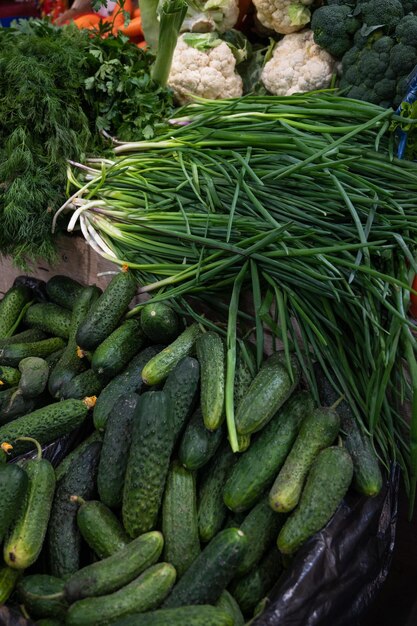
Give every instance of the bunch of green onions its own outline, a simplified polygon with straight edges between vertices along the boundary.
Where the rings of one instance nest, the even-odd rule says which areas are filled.
[[[313,362],[318,362],[337,390],[347,398],[363,430],[371,434],[384,461],[396,460],[401,464],[412,505],[417,481],[417,374],[415,326],[407,315],[411,281],[417,269],[414,258],[417,234],[417,163],[395,159],[392,124],[416,124],[416,120],[403,120],[392,111],[370,104],[320,92],[289,97],[253,96],[223,101],[197,101],[179,110],[167,130],[152,141],[117,145],[114,159],[95,159],[69,170],[69,183],[77,189],[61,210],[73,209],[68,231],[79,222],[85,238],[99,254],[119,264],[128,264],[137,274],[141,292],[151,292],[154,301],[175,298],[194,314],[184,297],[213,299],[213,294],[232,293],[227,333],[228,355],[228,386],[227,419],[232,447],[237,447],[230,388],[233,377],[237,334],[236,327],[241,289],[251,288],[254,308],[258,366],[262,359],[265,327],[282,343],[288,361],[295,350],[314,394],[318,397]],[[411,425],[403,418],[402,409],[405,401],[412,398],[413,406]],[[406,363],[411,376],[403,375]]]

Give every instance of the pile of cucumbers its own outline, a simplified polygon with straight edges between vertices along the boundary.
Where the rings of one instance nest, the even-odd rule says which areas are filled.
[[[292,356],[290,369],[280,352],[272,353],[257,370],[250,346],[238,351],[233,390],[226,390],[225,346],[221,335],[194,322],[187,326],[166,303],[144,305],[139,317],[129,317],[128,309],[137,289],[131,273],[124,267],[103,292],[95,286],[84,286],[64,276],[52,277],[46,285],[44,301],[38,301],[34,290],[23,284],[13,285],[0,303],[0,547],[0,602],[18,606],[25,617],[42,626],[141,626],[241,626],[262,611],[264,599],[276,584],[284,567],[291,567],[291,556],[332,518],[352,482],[358,491],[372,497],[382,488],[382,476],[372,444],[350,416],[338,417],[338,401],[329,407],[317,406],[304,384],[297,360]],[[82,427],[85,437],[55,468],[43,455],[44,446]],[[232,392],[239,452],[232,453],[225,420],[225,403]]]

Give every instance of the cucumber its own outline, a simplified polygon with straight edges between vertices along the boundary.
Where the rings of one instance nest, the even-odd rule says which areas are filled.
[[[225,353],[223,343],[218,333],[211,331],[203,334],[198,337],[196,343],[196,351],[201,370],[201,381],[200,402],[203,419],[205,427],[209,430],[216,430],[220,426],[224,419],[225,415],[224,409],[225,395]]]
[[[30,328],[20,332],[10,337],[0,339],[0,348],[18,343],[30,343],[39,341],[47,338],[46,334],[42,331],[34,328]]]
[[[19,369],[13,367],[7,366],[0,366],[0,391],[4,390],[8,388],[17,386],[20,380],[21,374]]]
[[[177,337],[180,331],[180,322],[178,317],[174,310],[169,305],[163,302],[146,304],[141,311],[140,321],[143,331],[148,338],[155,343],[170,343]]]
[[[66,626],[105,626],[116,621],[116,619],[135,612],[144,612],[153,610],[160,605],[172,587],[175,581],[175,569],[169,563],[160,563],[150,567],[132,582],[112,594],[84,599],[74,603],[70,608],[67,615]]]
[[[193,408],[198,387],[200,367],[198,361],[191,357],[184,357],[169,374],[164,385],[163,390],[168,395],[171,406],[171,429],[175,443],[183,430]]]
[[[123,495],[123,488],[126,471],[133,425],[133,419],[140,396],[134,392],[121,397],[112,408],[107,421],[100,458],[97,481],[98,491],[101,501],[111,508],[117,508],[122,505]]]
[[[19,384],[19,392],[26,398],[35,398],[41,394],[45,389],[48,381],[49,373],[49,365],[45,360],[38,357],[28,357],[21,360],[19,364],[19,369],[21,374],[21,378]]]
[[[2,402],[2,405],[0,411],[0,424],[6,424],[17,418],[32,412],[36,407],[37,403],[35,399],[28,399],[23,397],[18,388],[12,388],[9,390],[11,393],[7,401]]]
[[[3,365],[7,365],[17,367],[20,361],[25,358],[31,356],[43,358],[65,347],[65,341],[59,337],[54,337],[30,343],[14,344],[0,348],[0,363]]]
[[[101,502],[93,500],[87,501],[77,496],[74,496],[70,499],[80,505],[77,515],[77,525],[85,541],[100,559],[108,557],[127,545],[129,540],[121,524],[112,511]]]
[[[25,462],[25,471],[28,477],[28,486],[25,497],[16,520],[4,544],[4,561],[10,567],[21,570],[26,569],[36,561],[41,551],[45,537],[49,520],[55,488],[55,475],[54,470],[50,462],[42,458],[42,452],[40,444],[35,440],[28,438],[31,443],[35,443],[37,448],[37,458]]]
[[[290,449],[296,438],[302,419],[313,411],[314,405],[311,395],[307,391],[302,391],[293,395],[276,414],[273,418],[257,436],[252,443],[249,449],[239,457],[236,464],[231,471],[224,488],[224,503],[232,510],[238,512],[247,510],[257,502],[267,488],[271,486]]]
[[[266,595],[271,589],[277,581],[282,571],[282,563],[279,551],[274,546],[263,558],[256,568],[243,577],[232,581],[229,590],[238,603],[245,616],[251,616],[256,606]]]
[[[94,410],[93,418],[96,429],[101,430],[105,429],[106,423],[111,410],[121,396],[133,392],[140,392],[143,385],[141,374],[143,367],[150,358],[158,353],[163,348],[160,346],[152,346],[147,348],[134,357],[127,366],[126,370],[117,376],[105,386],[97,400]]]
[[[62,348],[58,350],[45,357],[44,357],[48,365],[51,373],[52,370],[58,362],[65,350],[65,348]]]
[[[82,284],[67,276],[61,275],[55,275],[48,280],[46,284],[46,293],[51,301],[56,304],[67,309],[72,310],[76,300],[84,288]]]
[[[91,443],[98,442],[102,443],[102,435],[97,431],[93,431],[93,433],[86,438],[61,461],[55,469],[55,474],[57,483],[61,480],[66,473],[72,462],[76,460]]]
[[[217,607],[221,609],[231,617],[233,626],[244,626],[245,620],[241,610],[237,602],[229,592],[226,589],[221,595],[219,599],[216,604]]]
[[[30,436],[37,440],[43,445],[49,443],[62,436],[69,433],[82,424],[87,416],[91,401],[90,397],[83,400],[71,399],[45,406],[32,412],[22,416],[9,423],[0,426],[0,441],[9,441],[14,443],[18,438],[23,437]],[[13,452],[14,455],[26,451],[32,446],[27,442],[19,441],[14,445]]]
[[[127,320],[117,328],[95,349],[91,363],[91,366],[98,376],[108,380],[112,379],[124,369],[132,358],[138,353],[145,343],[145,338],[141,329],[140,322],[135,319]]]
[[[347,492],[353,476],[353,462],[347,450],[341,447],[330,447],[321,451],[318,455],[312,466],[302,493],[299,505],[286,521],[279,534],[277,542],[278,549],[284,554],[292,554],[310,537],[326,525],[331,518]]]
[[[113,622],[115,626],[212,626],[234,626],[231,616],[219,608],[208,605],[200,605],[198,606],[191,606],[181,607],[174,609],[161,609],[144,614],[134,614]]]
[[[87,396],[98,396],[103,388],[103,382],[92,369],[88,369],[75,376],[61,387],[61,398],[66,399],[72,398],[81,400],[83,398]]]
[[[1,495],[0,502],[0,544],[2,543],[6,533],[15,520],[19,511],[19,508],[25,497],[28,485],[28,478],[26,472],[16,464],[2,464],[0,466],[0,491]]]
[[[191,419],[186,428],[181,441],[179,451],[179,458],[184,467],[190,470],[196,470],[202,467],[212,458],[220,444],[223,437],[223,426],[214,431],[207,430],[204,424],[200,408],[198,409]]]
[[[178,462],[174,462],[171,466],[166,485],[162,511],[162,530],[165,542],[164,553],[164,560],[171,563],[176,570],[179,579],[200,553],[200,546],[198,534],[196,492],[196,476],[181,466]]]
[[[154,385],[163,381],[179,362],[180,360],[189,355],[200,332],[199,324],[195,323],[191,325],[177,337],[177,339],[152,358],[146,364],[142,371],[142,378],[146,385]]]
[[[135,537],[156,527],[157,519],[162,500],[173,444],[170,428],[170,415],[168,398],[162,390],[143,394],[140,398],[134,418],[131,443],[124,484],[122,514],[124,527],[131,537]]]
[[[228,442],[225,440],[214,456],[201,481],[198,492],[199,499],[198,508],[198,524],[199,534],[202,541],[208,542],[219,532],[222,527],[227,515],[227,509],[223,501],[223,492],[226,479],[231,469],[236,461],[236,457],[233,453]]]
[[[53,303],[36,303],[29,307],[25,314],[24,319],[25,324],[30,327],[39,329],[51,335],[68,339],[69,335],[71,319],[71,312]]]
[[[21,575],[20,571],[9,567],[3,564],[0,567],[0,606],[4,605],[12,594]]]
[[[162,534],[156,530],[142,535],[114,554],[103,560],[87,566],[72,575],[65,583],[65,597],[71,602],[92,596],[100,596],[111,593],[121,588],[136,578],[144,571],[158,561],[163,549],[164,540]]]
[[[64,586],[64,581],[56,577],[44,574],[35,574],[30,576],[25,575],[19,583],[17,587],[17,594],[20,604],[23,604],[27,612],[34,618],[51,617],[64,618],[68,605],[63,596]],[[62,594],[62,597],[52,598],[47,597],[56,594]]]
[[[235,410],[238,410],[239,406],[249,387],[252,382],[254,377],[248,364],[245,359],[241,349],[237,353],[234,386],[234,402]],[[249,347],[246,351],[248,360],[251,362],[253,372],[256,372],[256,361]]]
[[[242,399],[236,414],[236,424],[237,432],[242,435],[252,434],[265,426],[293,392],[299,380],[299,369],[293,366],[293,381],[279,353],[275,353],[267,359],[252,382],[246,394]]]
[[[320,451],[332,444],[337,436],[340,426],[340,419],[336,411],[331,408],[321,407],[316,409],[309,415],[303,421],[298,435],[291,450],[270,491],[270,507],[279,512],[289,512],[297,506],[303,487],[307,475],[314,460]]]
[[[178,582],[163,606],[169,608],[193,604],[211,604],[216,603],[222,593],[232,579],[241,560],[247,548],[248,542],[243,532],[235,528],[230,528],[220,532],[205,548]]]
[[[366,434],[362,433],[353,417],[349,418],[345,416],[342,421],[343,429],[345,433],[344,440],[346,448],[352,458],[354,470],[354,486],[357,491],[369,497],[374,497],[379,493],[382,487],[383,480],[377,457],[373,448],[371,440]]]
[[[115,330],[124,314],[136,291],[136,282],[132,272],[124,269],[114,276],[103,293],[93,305],[88,314],[79,327],[76,336],[77,344],[82,348],[88,350],[94,350],[100,344]]]
[[[9,337],[14,334],[13,333],[21,316],[22,312],[27,304],[32,300],[32,293],[30,289],[22,285],[11,287],[5,294],[0,303],[0,340]]]
[[[77,494],[84,498],[93,497],[96,483],[96,477],[101,446],[100,442],[96,441],[91,443],[77,456],[73,460],[57,487],[51,513],[49,526],[48,539],[50,571],[53,575],[63,578],[76,572],[80,568],[81,536],[77,523],[77,504],[71,501],[71,496]]]
[[[250,447],[251,441],[251,435],[243,435],[237,434],[237,440],[238,448],[237,452],[242,453],[246,451]]]

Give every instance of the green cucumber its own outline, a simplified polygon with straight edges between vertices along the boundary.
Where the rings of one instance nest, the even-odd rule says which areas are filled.
[[[219,532],[222,527],[227,515],[227,509],[223,500],[223,492],[226,479],[233,466],[236,461],[236,457],[233,453],[228,442],[225,440],[214,456],[201,480],[198,492],[198,522],[199,534],[202,541],[208,542]]]
[[[133,419],[140,396],[134,392],[120,397],[110,412],[106,425],[100,459],[97,483],[99,496],[102,502],[111,508],[117,508],[122,505],[123,495],[123,490],[133,425]]]
[[[63,459],[55,469],[56,482],[59,482],[63,477],[66,473],[72,462],[76,460],[91,443],[98,442],[102,443],[102,434],[97,431],[93,431],[93,433],[86,438]]]
[[[136,282],[133,273],[124,269],[113,277],[103,293],[96,301],[79,327],[76,335],[77,343],[81,348],[88,350],[93,350],[103,342],[117,327],[136,291]]]
[[[0,364],[16,367],[22,359],[32,356],[43,358],[65,347],[65,341],[59,337],[54,337],[30,343],[14,344],[0,348]]]
[[[19,369],[13,367],[7,366],[0,366],[0,389],[4,390],[8,388],[17,386],[20,380],[21,376]]]
[[[225,415],[224,409],[225,393],[225,352],[223,343],[218,333],[211,331],[203,334],[198,337],[196,343],[196,351],[201,370],[201,381],[200,402],[203,419],[205,426],[208,430],[216,430],[220,426],[224,419]]]
[[[15,442],[18,438],[23,437],[30,436],[37,440],[43,445],[51,442],[61,436],[69,433],[81,425],[87,416],[89,408],[91,407],[91,399],[86,398],[82,400],[71,399],[45,406],[32,412],[22,416],[9,423],[0,426],[0,441],[4,441]],[[31,446],[27,442],[19,441],[14,445],[13,454],[15,454],[27,451]]]
[[[169,374],[164,385],[163,389],[170,399],[171,409],[171,426],[175,443],[183,430],[193,408],[198,387],[200,369],[198,361],[191,357],[184,357]]]
[[[14,569],[2,564],[0,567],[0,606],[4,605],[7,601],[13,592],[20,577],[22,573],[21,571]]]
[[[191,419],[186,428],[181,441],[179,451],[179,458],[184,467],[190,470],[196,470],[202,467],[212,458],[220,444],[223,437],[223,426],[214,431],[207,430],[204,424],[200,408],[198,409]]]
[[[48,280],[46,284],[46,291],[49,299],[56,304],[67,309],[72,310],[75,302],[77,298],[84,288],[82,284],[67,276],[61,275],[55,275]]]
[[[6,338],[12,335],[23,310],[28,303],[32,300],[32,293],[30,289],[22,285],[10,287],[0,302],[0,339]]]
[[[108,380],[112,379],[124,369],[132,358],[138,353],[145,343],[145,338],[142,332],[140,322],[135,319],[129,319],[124,322],[110,334],[106,338],[95,350],[93,356],[91,363],[92,369],[101,377]]]
[[[0,502],[0,546],[6,534],[6,533],[16,519],[20,506],[26,495],[28,484],[28,478],[26,472],[16,464],[2,464],[0,466],[0,491],[1,495]]]
[[[279,534],[277,542],[278,548],[283,554],[292,554],[310,537],[325,526],[335,512],[347,492],[353,476],[353,465],[352,460],[347,450],[341,447],[329,447],[320,452],[314,462],[309,473],[298,507],[286,521]]]
[[[252,382],[246,394],[242,399],[236,414],[236,427],[239,434],[251,434],[263,428],[289,397],[298,383],[299,377],[299,370],[295,365],[292,370],[293,374],[293,380],[279,353],[275,353],[267,359]]]
[[[40,444],[35,440],[27,438],[31,443],[35,443],[37,447],[37,458],[25,462],[25,471],[28,477],[28,486],[22,506],[4,545],[4,561],[8,566],[21,570],[26,569],[36,561],[42,548],[46,533],[55,489],[55,475],[54,470],[50,462],[42,458],[42,452]]]
[[[229,528],[218,533],[195,560],[173,589],[163,606],[169,608],[193,604],[211,604],[216,603],[222,593],[234,576],[237,568],[247,548],[248,541],[241,529]]]
[[[187,606],[174,609],[161,609],[143,614],[134,614],[121,619],[114,622],[114,626],[154,626],[234,626],[231,616],[222,609],[208,605],[201,605],[197,606]]]
[[[49,598],[48,596],[59,594],[63,594],[64,588],[64,581],[56,577],[44,574],[35,574],[27,576],[25,575],[17,586],[17,593],[20,604],[23,604],[26,610],[33,618],[52,617],[57,617],[64,618],[68,605],[63,597]]]
[[[29,307],[25,314],[24,321],[26,325],[33,328],[37,328],[51,335],[68,339],[71,320],[71,312],[53,303],[36,303]]]
[[[152,341],[156,343],[170,343],[177,337],[180,331],[180,322],[178,316],[172,308],[164,302],[146,304],[142,309],[140,317],[141,326],[146,336]]]
[[[160,605],[171,589],[175,581],[175,569],[169,563],[159,563],[148,568],[136,579],[112,594],[84,599],[74,603],[70,608],[67,615],[66,626],[105,626],[116,621],[116,619],[132,613],[151,611]]]
[[[221,609],[231,617],[233,626],[244,626],[245,622],[242,612],[237,602],[229,592],[226,589],[221,595],[219,599],[216,604],[217,607]]]
[[[238,448],[237,452],[242,453],[246,451],[250,447],[251,441],[251,435],[243,435],[237,434],[237,438]]]
[[[93,418],[96,429],[101,430],[105,429],[107,420],[111,410],[121,396],[133,392],[140,392],[143,385],[141,374],[143,367],[150,358],[158,353],[163,348],[160,346],[151,346],[142,351],[132,359],[125,370],[105,386],[97,400],[94,410]]]
[[[354,486],[357,491],[369,497],[374,497],[379,493],[382,487],[383,480],[377,457],[373,447],[370,437],[361,432],[353,416],[349,419],[346,415],[342,421],[343,429],[345,433],[344,441],[347,450],[352,458],[354,470]]]
[[[50,371],[50,373],[58,362],[65,350],[65,348],[60,348],[60,349],[44,357],[46,361],[48,364]]]
[[[73,460],[57,487],[51,513],[49,526],[48,539],[50,571],[53,575],[64,578],[76,572],[80,568],[81,536],[77,523],[77,515],[78,507],[76,503],[71,501],[71,496],[77,494],[84,498],[93,497],[96,484],[96,479],[101,443],[97,441],[93,441],[77,456]]]
[[[173,444],[170,428],[170,413],[169,400],[163,391],[156,391],[143,394],[140,398],[134,419],[131,444],[124,483],[122,513],[124,526],[130,536],[135,537],[156,527],[157,519],[162,500]]]
[[[87,396],[98,396],[103,388],[103,382],[92,369],[88,369],[75,376],[61,387],[61,398],[66,399],[81,399]]]
[[[300,498],[306,477],[314,460],[321,450],[331,445],[337,437],[340,426],[340,419],[336,411],[331,408],[321,407],[316,409],[303,420],[299,433],[270,491],[270,507],[279,512],[289,512],[296,507]]]
[[[19,364],[19,369],[21,373],[21,378],[19,384],[19,392],[26,398],[34,398],[40,395],[45,389],[48,381],[49,373],[49,365],[44,359],[37,357],[28,357],[21,360]]]
[[[139,576],[145,570],[157,562],[162,552],[164,541],[162,534],[158,530],[143,534],[116,553],[101,561],[96,562],[83,568],[71,576],[65,583],[65,597],[71,602],[92,596],[100,596],[114,592],[123,587]]]
[[[8,391],[12,392],[9,397],[8,401],[1,401],[0,418],[0,424],[6,424],[17,418],[32,412],[36,407],[37,401],[34,399],[30,399],[24,398],[20,392],[19,388],[12,388]]]
[[[125,532],[121,524],[113,512],[100,501],[92,500],[86,501],[78,496],[72,496],[71,500],[79,505],[77,516],[77,525],[85,541],[100,559],[108,557],[127,545],[130,539]]]
[[[34,328],[30,328],[20,332],[10,337],[0,339],[0,348],[18,343],[30,343],[39,341],[47,338],[46,334],[42,331]]]
[[[164,560],[171,563],[176,570],[179,579],[200,553],[200,546],[198,534],[196,491],[196,476],[181,466],[178,462],[174,462],[171,466],[168,476],[165,491],[162,510],[162,530],[165,542],[164,553]]]
[[[263,494],[272,484],[280,468],[284,462],[298,433],[302,419],[313,411],[314,405],[311,395],[305,391],[301,391],[290,398],[256,437],[248,450],[241,455],[231,471],[226,483],[224,491],[224,503],[232,510],[238,512],[245,511],[255,504]]]
[[[282,571],[282,563],[279,551],[275,547],[266,554],[258,565],[250,572],[243,577],[233,580],[229,588],[231,593],[238,603],[245,616],[251,616],[256,606],[266,595],[271,589],[277,581]]]
[[[180,360],[189,355],[200,332],[199,324],[195,323],[191,325],[177,337],[177,339],[152,358],[146,364],[142,371],[142,378],[146,385],[154,385],[163,381],[179,362]]]
[[[251,383],[252,383],[256,370],[256,361],[249,347],[246,351],[247,358],[251,363],[252,368],[250,368],[243,355],[242,349],[239,349],[237,353],[234,386],[234,402],[235,410],[238,410],[240,403],[247,392]]]

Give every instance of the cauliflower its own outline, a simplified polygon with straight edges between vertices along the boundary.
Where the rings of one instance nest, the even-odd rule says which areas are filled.
[[[314,43],[312,30],[305,30],[298,33],[289,34],[277,43],[271,59],[265,64],[261,76],[262,83],[269,92],[275,95],[289,95],[328,87],[330,83],[335,66],[335,61],[331,55]]]
[[[281,34],[289,34],[301,30],[310,20],[310,11],[307,7],[312,4],[314,0],[253,0],[253,3],[256,8],[258,21],[264,26]]]
[[[181,28],[181,32],[189,32],[202,33],[215,31],[223,33],[233,28],[238,20],[239,12],[238,0],[188,0],[188,8],[187,13]]]
[[[232,51],[226,42],[219,39],[214,35],[210,38],[206,35],[201,35],[186,33],[179,37],[174,54],[168,82],[174,93],[176,99],[181,105],[190,101],[192,94],[211,99],[229,98],[242,96],[243,88],[242,78],[236,72],[236,59]]]

